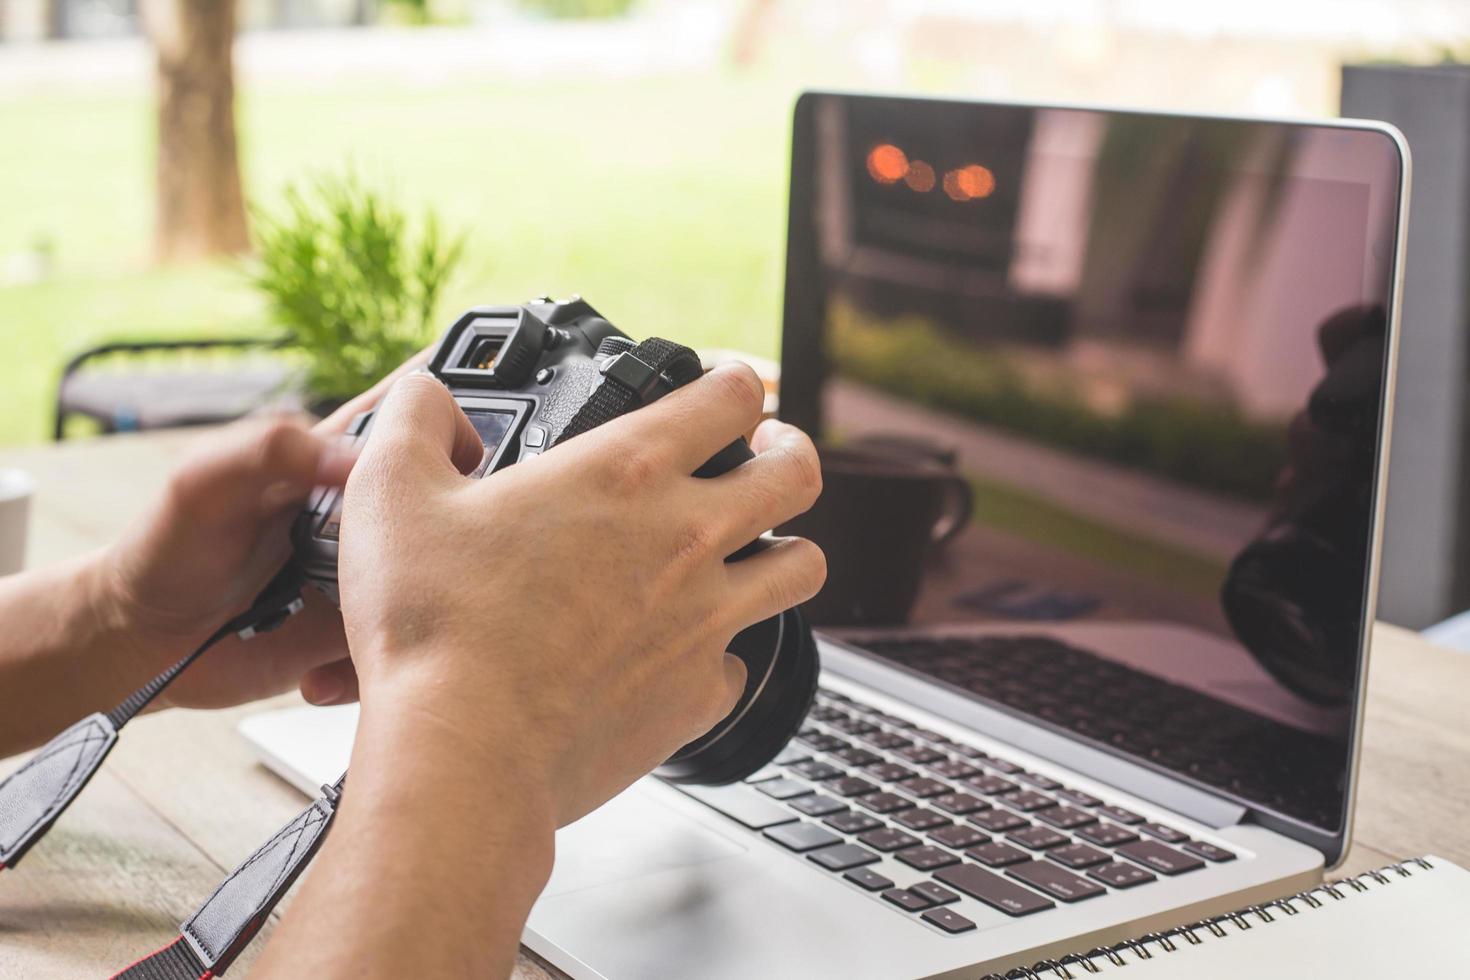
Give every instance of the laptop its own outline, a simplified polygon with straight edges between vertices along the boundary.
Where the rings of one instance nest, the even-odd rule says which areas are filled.
[[[784,530],[811,535],[828,552],[831,580],[809,607],[824,661],[820,691],[802,730],[767,769],[733,787],[675,787],[647,778],[558,835],[555,870],[526,927],[525,943],[575,978],[973,977],[1201,919],[1310,887],[1347,851],[1375,590],[1409,161],[1401,136],[1379,123],[1251,120],[824,93],[805,93],[794,113],[779,412],[820,441],[826,489],[816,508]],[[357,712],[350,708],[294,709],[248,718],[241,728],[267,765],[309,793],[345,768]]]

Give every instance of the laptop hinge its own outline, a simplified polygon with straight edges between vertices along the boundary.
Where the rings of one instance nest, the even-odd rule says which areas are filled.
[[[846,648],[823,637],[819,645],[824,666],[845,677],[969,729],[1055,763],[1216,829],[1241,823],[1249,812],[1247,807],[1161,773],[1090,746],[947,689],[926,678]]]

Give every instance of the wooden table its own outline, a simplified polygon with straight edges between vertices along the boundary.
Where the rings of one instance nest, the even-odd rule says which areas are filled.
[[[228,871],[305,804],[300,794],[256,764],[234,726],[256,706],[217,712],[172,711],[146,717],[132,724],[103,771],[16,874],[0,879],[0,977],[104,977],[176,935],[177,925]],[[1470,656],[1440,649],[1407,631],[1380,623],[1375,633],[1355,840],[1341,873],[1357,872],[1430,851],[1470,867],[1470,728],[1465,722],[1470,703]],[[21,466],[38,479],[29,555],[31,567],[80,553],[112,539],[161,486],[168,470],[199,433],[171,432],[0,452],[0,466]],[[515,975],[523,980],[561,975],[523,950]],[[243,973],[264,943],[254,943],[235,972]],[[0,773],[9,773],[22,759],[0,762]],[[294,695],[271,704],[292,704]]]

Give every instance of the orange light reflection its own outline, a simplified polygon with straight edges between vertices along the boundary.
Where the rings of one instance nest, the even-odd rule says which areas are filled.
[[[912,190],[922,193],[926,193],[934,189],[936,182],[936,176],[933,167],[924,161],[916,159],[910,162],[905,178],[905,182]]]
[[[909,171],[910,164],[906,155],[900,148],[891,144],[880,144],[872,149],[867,158],[867,168],[874,181],[885,184],[892,184],[904,178]]]

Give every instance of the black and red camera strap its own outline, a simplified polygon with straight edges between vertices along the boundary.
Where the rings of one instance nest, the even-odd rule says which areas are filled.
[[[0,785],[0,869],[14,868],[30,847],[42,838],[100,768],[118,739],[120,731],[186,669],[219,642],[234,633],[244,639],[276,629],[302,607],[303,575],[291,562],[272,580],[245,612],[225,623],[195,650],[160,673],[110,711],[93,713],[60,733]],[[322,795],[243,861],[181,926],[179,937],[114,975],[112,980],[209,980],[223,975],[319,849],[336,814],[347,773],[322,788]],[[558,444],[652,401],[699,376],[701,364],[693,350],[656,337],[635,345],[630,341],[608,345],[602,371],[606,382],[598,386],[558,435]]]
[[[334,818],[346,778],[345,772],[336,782],[322,787],[322,794],[236,868],[180,927],[178,938],[116,974],[111,980],[205,980],[222,975],[262,926],[274,907],[304,870],[321,845]]]

